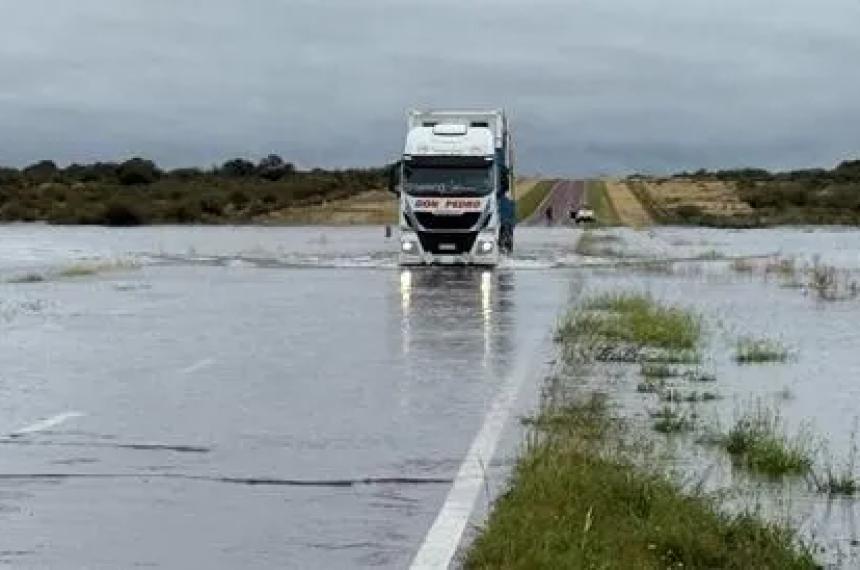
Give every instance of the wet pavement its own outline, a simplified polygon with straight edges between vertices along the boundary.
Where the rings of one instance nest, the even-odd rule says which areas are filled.
[[[435,268],[405,272],[396,267],[396,242],[384,240],[382,229],[169,227],[120,230],[21,225],[0,227],[0,522],[0,563],[26,568],[313,568],[406,568],[439,510],[487,410],[512,367],[528,361],[534,369],[512,422],[534,402],[551,349],[548,333],[569,295],[573,268],[558,268],[559,260],[572,255],[576,233],[571,230],[525,230],[518,234],[519,255],[494,272]],[[505,470],[519,442],[514,430],[486,468]]]

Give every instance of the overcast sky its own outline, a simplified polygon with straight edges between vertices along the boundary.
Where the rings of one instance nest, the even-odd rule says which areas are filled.
[[[234,156],[258,157],[273,151],[302,166],[375,166],[396,158],[403,141],[406,109],[413,106],[504,106],[513,118],[520,171],[576,175],[754,165],[774,168],[825,165],[860,154],[860,0],[348,0],[0,0],[0,163],[22,165],[47,157],[63,163],[144,155],[167,167],[212,164]]]

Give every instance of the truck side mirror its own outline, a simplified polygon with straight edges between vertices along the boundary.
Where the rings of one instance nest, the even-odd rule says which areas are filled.
[[[399,193],[398,187],[400,182],[400,178],[401,168],[402,161],[398,161],[389,167],[388,178],[388,188],[389,192],[399,196],[400,192]]]

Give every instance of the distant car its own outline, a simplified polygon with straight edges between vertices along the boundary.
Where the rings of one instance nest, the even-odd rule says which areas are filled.
[[[576,210],[572,213],[572,217],[575,223],[591,222],[595,221],[595,216],[593,210],[585,208],[581,208]]]

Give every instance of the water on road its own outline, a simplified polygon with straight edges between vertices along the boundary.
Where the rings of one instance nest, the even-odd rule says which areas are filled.
[[[520,255],[493,272],[458,269],[399,270],[395,265],[396,242],[384,240],[382,229],[169,227],[120,230],[21,225],[0,227],[0,516],[0,561],[15,567],[52,568],[270,568],[406,568],[434,519],[487,410],[512,368],[527,360],[534,371],[524,389],[524,403],[537,392],[549,347],[548,335],[571,286],[571,271],[557,268],[576,243],[573,230],[533,230],[518,233]],[[499,465],[510,460],[510,452],[486,460]]]
[[[491,495],[499,488],[521,441],[516,419],[533,407],[554,350],[549,337],[557,317],[582,293],[634,289],[702,313],[710,331],[705,369],[719,379],[711,388],[723,397],[696,412],[707,422],[727,427],[740,408],[755,400],[775,401],[791,431],[810,424],[840,466],[848,460],[856,440],[856,329],[858,300],[823,301],[801,283],[809,275],[799,270],[791,279],[734,270],[727,257],[777,253],[799,264],[832,264],[843,281],[860,281],[860,231],[837,229],[714,230],[697,228],[615,229],[594,232],[608,241],[614,259],[581,257],[574,252],[579,231],[567,228],[520,228],[516,255],[492,271],[450,268],[398,269],[395,240],[385,240],[381,228],[156,227],[122,230],[15,225],[0,228],[0,562],[23,568],[406,568],[421,546],[491,408],[508,386],[522,386],[500,447],[492,457],[480,457]],[[856,549],[856,500],[832,501],[800,483],[788,496],[791,523],[826,547],[828,562]],[[773,497],[777,520],[787,496],[733,471],[719,455],[692,445],[679,455],[682,470],[721,489]],[[636,390],[638,366],[594,375],[597,389],[611,391],[622,412],[649,429],[648,412],[659,404]],[[740,367],[731,360],[736,340],[744,334],[779,339],[792,350],[787,364]],[[667,266],[646,261],[667,258],[688,260]],[[485,512],[489,497],[481,496],[475,507]]]

